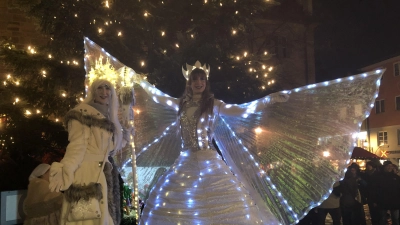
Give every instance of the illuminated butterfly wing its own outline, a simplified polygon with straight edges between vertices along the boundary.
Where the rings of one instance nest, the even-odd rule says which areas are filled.
[[[179,126],[176,121],[177,115],[177,104],[178,100],[168,96],[157,89],[145,81],[141,81],[140,85],[135,85],[137,103],[134,108],[137,113],[135,115],[135,130],[137,131],[135,137],[135,144],[137,160],[137,167],[139,190],[142,190],[143,198],[147,195],[149,190],[158,178],[167,169],[171,166],[180,153],[181,147],[181,140],[178,131]]]
[[[215,139],[225,159],[234,172],[249,191],[261,210],[267,212],[272,212],[282,224],[293,224],[305,215],[309,210],[322,202],[329,194],[334,182],[343,177],[355,144],[356,135],[359,131],[363,120],[368,116],[376,98],[380,80],[383,71],[376,71],[303,87],[289,91],[289,101],[272,104],[256,114],[251,114],[240,117],[221,116],[215,127]],[[245,108],[259,104],[261,100],[237,106]]]

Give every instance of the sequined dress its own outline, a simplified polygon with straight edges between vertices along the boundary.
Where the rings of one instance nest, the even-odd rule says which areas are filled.
[[[211,143],[213,118],[209,117],[200,116],[199,107],[198,102],[188,101],[180,118],[182,142],[183,144],[183,150],[178,158],[173,165],[159,180],[150,193],[140,221],[141,225],[158,225],[178,224],[182,225],[203,224],[262,224],[259,218],[258,209],[252,200],[247,191],[233,174]],[[214,111],[218,112],[218,104]]]

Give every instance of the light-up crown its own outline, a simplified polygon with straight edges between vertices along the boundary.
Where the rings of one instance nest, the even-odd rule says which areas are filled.
[[[193,66],[188,64],[186,64],[186,66],[187,70],[184,69],[182,65],[182,71],[183,75],[187,81],[189,79],[189,75],[192,71],[194,69],[198,68],[204,70],[206,74],[208,80],[210,69],[210,67],[205,64],[203,65],[198,61],[197,60]]]
[[[103,63],[103,58],[101,57],[93,63],[95,64],[93,65],[92,65],[91,69],[87,75],[87,82],[86,84],[90,86],[94,80],[99,79],[103,79],[107,80],[113,84],[114,85],[117,83],[118,77],[117,71],[114,68],[110,63],[108,58],[107,58],[105,63]]]
[[[107,80],[117,87],[133,87],[134,83],[141,79],[138,74],[136,74],[134,70],[128,67],[124,66],[116,70],[110,62],[108,57],[105,61],[101,57],[95,61],[91,67],[91,69],[87,75],[86,84],[90,86],[93,81],[97,79],[103,79]]]

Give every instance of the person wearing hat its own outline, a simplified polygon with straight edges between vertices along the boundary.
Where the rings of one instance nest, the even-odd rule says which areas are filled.
[[[51,192],[48,187],[49,185],[49,174],[50,164],[40,164],[33,170],[29,177],[29,182],[27,196],[23,204],[23,209],[26,215],[26,218],[23,225],[59,225],[60,219],[59,220],[63,197],[62,193],[58,192]]]

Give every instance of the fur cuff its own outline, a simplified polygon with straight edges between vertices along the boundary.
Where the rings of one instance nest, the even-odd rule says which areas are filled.
[[[100,183],[93,183],[93,182],[88,185],[85,185],[73,184],[65,191],[64,195],[67,201],[67,202],[71,203],[72,202],[76,202],[82,199],[88,200],[93,197],[99,200],[101,200],[103,197],[102,191],[102,187]]]

